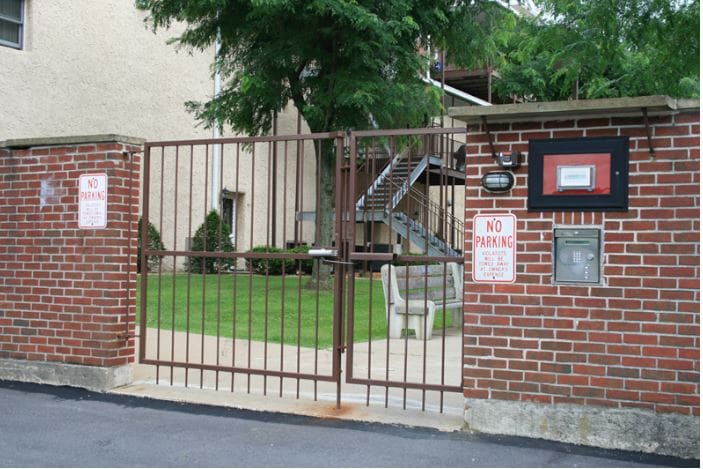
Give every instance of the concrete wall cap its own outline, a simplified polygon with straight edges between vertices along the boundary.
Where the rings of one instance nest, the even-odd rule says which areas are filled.
[[[99,134],[97,135],[65,136],[57,137],[26,138],[18,139],[10,139],[0,143],[0,148],[18,149],[42,147],[50,147],[70,145],[102,144],[105,143],[118,143],[141,146],[145,143],[145,139],[114,134]]]
[[[547,120],[604,116],[624,116],[643,115],[643,109],[647,109],[649,115],[671,114],[684,110],[692,110],[700,108],[700,101],[696,99],[676,99],[666,96],[646,96],[642,97],[609,98],[605,99],[542,102],[481,106],[452,107],[448,109],[448,116],[472,124],[481,123],[484,117],[490,123],[507,122],[523,120]]]

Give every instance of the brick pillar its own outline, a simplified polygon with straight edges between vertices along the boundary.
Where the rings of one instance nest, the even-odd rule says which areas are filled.
[[[573,443],[696,458],[700,455],[700,121],[699,102],[678,102],[673,106],[661,96],[607,100],[494,106],[489,121],[492,142],[496,152],[522,151],[526,164],[514,171],[515,187],[506,193],[489,193],[481,187],[481,176],[497,169],[490,143],[479,118],[472,119],[467,138],[466,227],[464,393],[467,400],[467,424],[475,431],[551,439]],[[626,135],[629,139],[629,207],[627,211],[595,211],[568,209],[528,211],[530,140],[597,137]],[[473,264],[472,225],[475,214],[515,214],[517,221],[516,282],[505,284],[476,282],[472,276]],[[602,231],[601,281],[595,285],[554,281],[554,228],[598,228]],[[640,108],[652,105],[661,113],[645,121]],[[656,154],[651,155],[649,134]],[[639,104],[628,111],[631,101]]]
[[[136,268],[140,162],[143,140],[106,134],[101,136],[16,140],[0,143],[0,308],[0,379],[64,384],[103,390],[128,382],[131,376],[129,364],[134,361],[134,322],[136,310]],[[107,200],[106,227],[93,229],[79,227],[79,179],[86,174],[106,175]]]

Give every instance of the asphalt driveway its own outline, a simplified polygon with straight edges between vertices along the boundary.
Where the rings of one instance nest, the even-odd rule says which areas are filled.
[[[487,437],[460,432],[448,433],[430,429],[352,422],[168,402],[129,396],[95,393],[80,389],[0,381],[0,466],[7,467],[278,467],[606,467],[697,466],[698,462],[626,452],[606,450],[521,438]]]

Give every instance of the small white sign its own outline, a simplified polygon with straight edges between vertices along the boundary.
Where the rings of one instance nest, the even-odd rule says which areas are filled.
[[[512,214],[481,214],[475,216],[473,220],[473,281],[479,283],[514,283],[516,279],[516,217]]]
[[[571,189],[581,189],[592,190],[594,186],[594,173],[595,167],[591,165],[586,166],[558,166],[557,169],[558,174],[557,177],[559,191]]]
[[[79,228],[84,229],[103,229],[107,227],[107,199],[108,195],[107,176],[104,172],[96,174],[84,174],[79,177]]]

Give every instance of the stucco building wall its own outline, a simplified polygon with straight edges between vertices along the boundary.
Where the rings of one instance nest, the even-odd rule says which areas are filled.
[[[211,138],[213,132],[197,125],[194,116],[186,111],[185,101],[206,101],[213,95],[211,71],[213,48],[202,51],[180,50],[166,42],[183,30],[183,25],[174,24],[171,29],[153,32],[144,21],[146,13],[136,9],[132,0],[26,0],[25,6],[23,48],[0,47],[0,141],[78,135],[111,134],[129,135],[153,141]],[[163,227],[162,236],[165,242],[176,236],[176,249],[183,249],[211,205],[210,187],[196,181],[213,180],[211,158],[209,165],[194,165],[192,215],[183,202],[182,186],[179,191],[180,203],[174,204],[175,187],[173,178],[165,178],[163,189],[160,185],[151,188],[148,196],[164,199],[152,201],[152,222]],[[249,174],[244,166],[236,206],[240,214],[249,213],[254,203],[255,225],[260,228],[266,219],[261,197],[254,197],[249,191]],[[288,108],[278,119],[278,134],[295,134],[297,130],[297,112]],[[252,243],[244,234],[250,229],[243,215],[240,224],[239,244],[265,244],[266,240],[259,228]],[[223,187],[233,191],[235,175],[233,165],[224,165]],[[258,163],[257,184],[260,189],[265,184],[267,162]],[[193,219],[192,233],[186,233],[187,225],[175,229],[174,220],[186,220],[190,215]],[[315,173],[307,172],[305,184],[312,188]],[[154,167],[153,178],[161,178],[158,165]],[[245,149],[242,155],[243,165],[247,162]],[[185,165],[185,157],[181,155],[179,165]],[[303,122],[302,132],[308,131]]]

